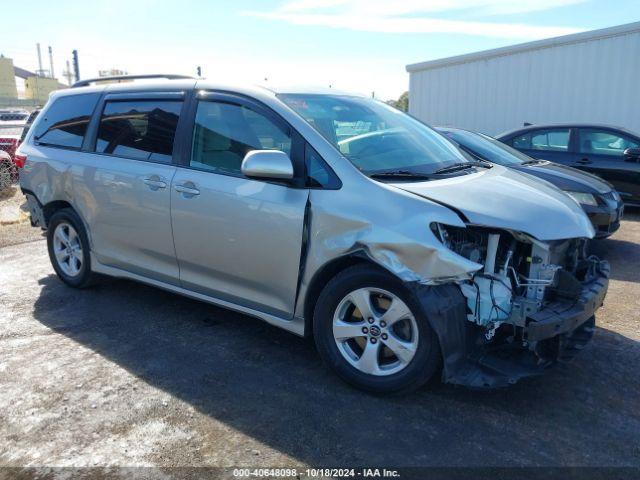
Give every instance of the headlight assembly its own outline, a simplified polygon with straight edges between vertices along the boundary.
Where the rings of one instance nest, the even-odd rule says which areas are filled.
[[[578,204],[584,205],[597,206],[598,204],[596,198],[592,194],[580,192],[568,191],[564,192],[574,199]]]

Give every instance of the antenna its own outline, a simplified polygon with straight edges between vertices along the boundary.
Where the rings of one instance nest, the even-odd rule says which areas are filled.
[[[50,64],[50,76],[51,78],[55,78],[54,71],[54,64],[53,60],[52,47],[50,46],[49,45],[48,49]]]

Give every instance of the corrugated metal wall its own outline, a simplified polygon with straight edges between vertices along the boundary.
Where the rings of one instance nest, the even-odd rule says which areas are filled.
[[[509,129],[520,127],[523,123],[588,122],[620,125],[640,134],[640,31],[618,36],[509,54],[503,56],[438,67],[410,73],[410,113],[432,125],[455,126],[495,135]]]

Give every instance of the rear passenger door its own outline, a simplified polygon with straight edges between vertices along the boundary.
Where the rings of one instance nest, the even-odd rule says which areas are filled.
[[[86,168],[83,174],[86,191],[75,194],[92,196],[93,204],[89,220],[93,243],[93,250],[99,262],[156,280],[179,285],[179,275],[173,242],[170,213],[170,187],[176,168],[173,162],[174,142],[183,104],[183,93],[178,92],[108,94],[98,109],[100,113],[93,139],[95,147],[90,168]]]
[[[189,142],[184,159],[172,182],[172,219],[175,247],[179,263],[182,286],[193,291],[285,318],[293,315],[300,263],[304,220],[308,191],[304,183],[298,184],[250,179],[241,174],[241,163],[247,152],[257,149],[272,149],[284,151],[292,158],[297,179],[302,177],[304,148],[301,140],[280,117],[262,105],[244,97],[225,94],[200,94],[194,101],[191,116],[195,118],[193,132],[185,136]]]
[[[571,164],[573,159],[570,147],[571,143],[571,128],[562,128],[552,128],[533,130],[514,137],[508,143],[519,150],[534,158],[547,160],[567,165]]]

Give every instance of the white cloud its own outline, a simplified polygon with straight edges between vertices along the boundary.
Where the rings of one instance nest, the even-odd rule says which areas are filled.
[[[436,16],[443,13],[482,17],[513,14],[544,10],[583,2],[587,0],[547,0],[527,1],[505,0],[404,0],[400,2],[391,2],[384,0],[293,0],[285,3],[275,10],[264,12],[250,11],[243,14],[274,20],[278,20],[297,25],[317,26],[383,33],[450,33],[476,35],[488,37],[534,39],[567,34],[579,31],[578,29],[564,27],[531,25],[516,23],[492,22],[444,19]]]

